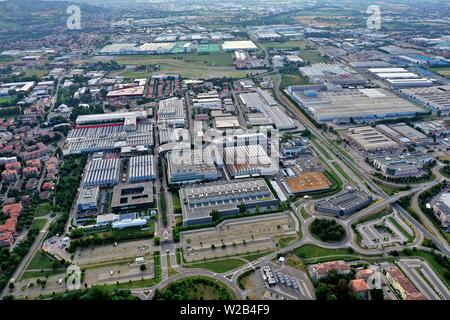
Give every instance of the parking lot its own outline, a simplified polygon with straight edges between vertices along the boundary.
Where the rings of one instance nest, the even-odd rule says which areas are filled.
[[[393,213],[377,219],[368,221],[357,226],[357,229],[362,238],[361,245],[367,248],[380,248],[403,243],[414,237],[414,232],[408,224],[396,213]]]
[[[82,248],[77,249],[74,255],[73,263],[78,265],[81,267],[86,265],[104,263],[120,260],[128,259],[133,259],[137,257],[150,256],[153,254],[154,248],[153,240],[139,240],[137,241],[121,242],[116,245],[112,244],[86,248]]]
[[[271,250],[276,248],[277,238],[284,236],[295,234],[295,224],[290,215],[283,213],[281,214],[273,214],[236,220],[228,220],[223,222],[214,228],[190,231],[181,233],[181,243],[186,261],[191,262],[206,259],[211,259],[217,257],[237,255],[251,252]]]

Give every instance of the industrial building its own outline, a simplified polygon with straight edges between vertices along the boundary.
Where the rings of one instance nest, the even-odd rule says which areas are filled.
[[[221,100],[217,91],[209,91],[211,92],[203,93],[198,93],[195,98],[192,99],[192,108],[196,110],[221,110],[222,108],[222,100]]]
[[[245,210],[256,210],[257,206],[262,211],[270,208],[276,208],[279,202],[272,193],[270,188],[264,179],[247,179],[243,180],[236,180],[201,184],[187,187],[180,189],[179,193],[182,206],[183,220],[183,225],[205,224],[213,222],[211,214],[214,209],[222,216],[239,214],[244,209],[240,206],[245,205]]]
[[[118,125],[103,125],[80,127],[71,130],[68,135],[63,150],[64,155],[72,154],[91,153],[103,151],[116,151],[128,147],[148,150],[154,146],[153,129],[150,123],[144,122],[136,124],[132,122],[124,125],[116,124]]]
[[[393,88],[398,89],[402,88],[419,87],[427,87],[435,85],[432,80],[426,78],[422,78],[416,74],[409,71],[403,68],[370,68],[368,70],[371,75],[380,80],[381,80]]]
[[[413,127],[431,137],[445,137],[449,135],[450,133],[450,129],[446,122],[442,120],[435,120],[433,121],[426,121],[413,123]]]
[[[214,161],[210,153],[206,152],[199,154],[190,149],[177,149],[170,151],[167,155],[167,173],[169,184],[182,184],[192,182],[196,182],[217,180],[219,176],[218,172],[215,166]]]
[[[107,124],[122,124],[125,126],[135,124],[139,120],[147,120],[147,113],[144,111],[137,111],[135,112],[122,112],[110,113],[87,115],[81,115],[77,117],[76,121],[76,125],[80,126],[84,125]]]
[[[267,122],[273,124],[277,129],[282,130],[289,130],[297,128],[297,127],[291,118],[287,116],[284,110],[282,110],[275,99],[267,92],[258,88],[257,92],[243,93],[239,95],[239,99],[242,105],[246,107],[248,111],[260,113],[264,115],[267,120]]]
[[[405,99],[398,97],[396,94],[385,89],[378,88],[358,89],[343,89],[329,90],[324,86],[292,86],[287,89],[288,94],[309,114],[318,122],[350,123],[352,121],[366,123],[370,123],[379,120],[412,117],[422,113],[428,112]]]
[[[319,201],[315,204],[315,208],[318,212],[330,214],[340,217],[346,216],[359,210],[370,204],[372,201],[372,196],[368,195],[361,191],[354,189],[347,188],[347,189],[337,195],[327,198],[323,200]]]
[[[386,126],[387,125],[381,125],[377,126],[377,129],[387,136],[400,144],[405,145],[413,144],[419,146],[429,144],[433,142],[433,139],[420,132],[409,126],[405,123],[397,123],[399,124],[394,124]]]
[[[96,187],[92,187],[80,188],[79,194],[77,202],[77,208],[79,212],[87,212],[89,211],[94,212],[98,209],[97,208],[99,197],[99,188],[97,185]]]
[[[230,175],[236,178],[255,176],[269,176],[276,175],[278,171],[278,163],[275,163],[272,158],[268,156],[266,150],[260,145],[243,145],[239,146],[227,147],[224,150],[224,162]]]
[[[225,51],[234,51],[241,50],[254,51],[258,48],[257,47],[252,41],[246,40],[244,41],[225,41],[222,45],[222,49]]]
[[[309,79],[310,82],[316,84],[329,84],[345,86],[365,86],[368,82],[365,78],[349,67],[341,64],[316,63],[310,66],[300,67],[299,70],[302,75],[303,76]]]
[[[145,89],[145,86],[135,86],[131,87],[120,89],[110,91],[106,94],[108,99],[115,98],[123,98],[136,99],[143,98],[144,93]]]
[[[150,208],[153,206],[154,200],[153,183],[149,182],[142,182],[140,183],[124,184],[120,184],[114,187],[112,199],[111,204],[111,208],[114,212],[135,211],[145,210]]]
[[[369,159],[375,167],[383,172],[385,175],[395,177],[408,177],[421,175],[423,172],[422,170],[425,165],[431,163],[432,159],[429,155],[421,152],[417,152],[413,153],[410,153],[394,155],[376,157]]]
[[[104,187],[113,187],[119,183],[120,167],[120,158],[110,158],[108,159],[96,158],[91,160],[87,163],[81,184],[82,187],[93,187],[97,186]]]
[[[184,127],[186,119],[186,111],[185,106],[184,99],[180,99],[176,97],[171,98],[159,101],[159,106],[157,116],[157,122],[158,126],[163,125],[171,127]]]
[[[423,88],[414,88],[402,89],[400,90],[401,94],[408,98],[429,108],[433,111],[442,115],[448,115],[450,112],[450,85],[446,85],[442,86],[435,86]]]
[[[240,128],[239,119],[235,116],[230,116],[232,115],[228,116],[214,117],[214,128],[221,130],[230,129]]]
[[[393,151],[399,149],[399,144],[394,141],[375,129],[369,126],[365,126],[363,127],[349,128],[347,133],[344,134],[344,138],[350,145],[359,150],[365,153],[373,153]]]
[[[310,192],[315,192],[327,190],[331,187],[331,182],[327,178],[322,172],[304,172],[297,176],[286,179],[286,182],[290,192],[297,194],[305,193]]]
[[[145,155],[143,156],[138,156],[130,157],[128,164],[128,180],[130,183],[134,183],[155,180],[156,178],[156,172],[154,162],[154,155]]]

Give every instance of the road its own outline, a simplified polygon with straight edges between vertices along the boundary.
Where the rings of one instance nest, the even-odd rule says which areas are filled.
[[[47,216],[47,221],[45,225],[41,230],[37,236],[31,247],[28,252],[22,260],[14,273],[10,279],[10,282],[15,282],[15,280],[20,278],[35,254],[41,247],[46,236],[47,235],[49,226],[53,222],[54,218],[48,218]],[[1,293],[0,299],[7,295],[9,290],[8,286],[6,286]]]

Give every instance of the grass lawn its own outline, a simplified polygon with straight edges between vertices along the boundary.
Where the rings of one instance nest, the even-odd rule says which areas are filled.
[[[312,216],[307,213],[305,208],[303,206],[300,211],[301,211],[301,214],[302,216],[305,220],[311,217]]]
[[[55,260],[44,252],[40,250],[36,252],[36,253],[33,257],[27,268],[27,270],[35,270],[48,269],[52,269],[53,267],[53,263]]]
[[[22,274],[21,279],[22,280],[36,278],[43,278],[59,274],[61,274],[61,277],[65,277],[64,276],[66,272],[66,269],[56,269],[54,270],[42,270],[42,272],[40,271],[26,271]]]
[[[10,103],[16,100],[15,97],[3,97],[5,98],[0,98],[0,104],[3,104]]]
[[[140,71],[125,71],[118,74],[126,79],[140,79],[149,77],[151,74],[150,72]]]
[[[143,228],[139,228],[141,227],[136,228],[114,229],[110,231],[109,232],[114,239],[119,240],[133,239],[149,237],[149,238],[153,237],[154,233],[154,220],[152,220]]]
[[[353,181],[352,180],[348,174],[340,167],[338,163],[334,162],[332,163],[334,167],[338,170],[345,179],[349,181]]]
[[[385,184],[379,183],[376,184],[388,195],[391,196],[395,194],[396,193],[400,192],[400,189],[398,188],[392,187]]]
[[[47,221],[47,219],[43,218],[45,219],[34,219],[31,227],[34,228],[38,228],[36,229],[42,230],[45,225]]]
[[[433,68],[428,69],[432,72],[434,72],[444,77],[450,78],[450,67],[437,67]]]
[[[292,73],[282,73],[282,76],[280,86],[281,89],[294,85],[305,85],[309,83],[307,79],[302,76],[303,75]]]
[[[47,202],[46,203],[40,204],[36,209],[35,217],[40,217],[45,216],[51,213],[52,209],[52,207],[51,203]]]
[[[297,239],[297,237],[295,236],[285,236],[287,237],[282,237],[278,239],[278,242],[279,248],[284,248],[288,246],[291,243]]]
[[[393,225],[408,239],[407,242],[412,242],[415,238],[414,236],[409,234],[403,227],[395,218],[391,217],[388,217],[389,221],[392,222]]]
[[[179,74],[185,78],[204,78],[227,77],[238,78],[245,77],[247,74],[260,73],[266,70],[236,70],[232,63],[232,57],[230,53],[218,52],[220,53],[200,54],[183,54],[161,55],[151,55],[145,56],[141,55],[131,56],[119,56],[114,58],[119,64],[130,65],[159,65],[160,69],[157,73],[166,73]],[[127,76],[134,76],[132,73]]]
[[[251,254],[240,256],[240,257],[245,259],[250,262],[256,260],[261,257],[266,255],[270,254],[271,251],[266,251],[262,252],[259,252]]]
[[[321,153],[329,160],[333,160],[331,156],[326,152],[320,144],[321,143],[317,142],[315,138],[312,138],[311,141],[313,142],[314,146],[318,148]]]
[[[348,260],[346,261],[355,260],[361,257],[358,254],[350,253],[347,249],[343,248],[335,249],[329,249],[320,247],[315,245],[307,244],[295,249],[294,252],[298,257],[303,259],[309,263],[317,263],[330,260]]]
[[[180,213],[182,212],[181,207],[180,200],[178,192],[174,191],[170,193],[173,195],[172,196],[173,208],[174,213]]]
[[[292,40],[294,41],[276,42],[262,42],[257,44],[262,48],[271,49],[271,48],[276,49],[282,49],[295,48],[304,49],[308,46],[308,41],[306,40]]]
[[[213,272],[221,273],[229,271],[244,265],[247,263],[240,259],[230,258],[228,259],[219,260],[215,260],[200,262],[192,263],[184,265],[184,267],[191,268],[201,268],[209,270]]]
[[[36,70],[26,70],[25,73],[25,77],[38,76],[36,77],[41,78],[49,74],[49,70],[45,69],[38,69]]]
[[[352,225],[356,225],[370,221],[380,218],[389,214],[393,212],[392,211],[388,209],[384,209],[368,216],[360,219]]]

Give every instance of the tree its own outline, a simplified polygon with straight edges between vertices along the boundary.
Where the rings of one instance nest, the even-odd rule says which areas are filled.
[[[140,267],[140,271],[143,272],[147,270],[147,268],[145,264],[141,264]]]
[[[382,289],[377,289],[375,288],[370,291],[370,296],[372,300],[384,300],[384,296],[383,291]]]

